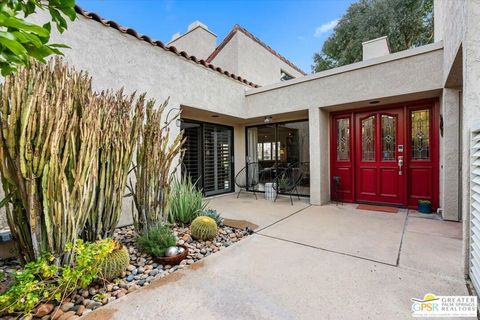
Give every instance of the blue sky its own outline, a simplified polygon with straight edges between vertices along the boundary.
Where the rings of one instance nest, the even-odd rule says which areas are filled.
[[[95,12],[104,18],[115,21],[122,25],[136,29],[140,33],[148,35],[165,43],[171,40],[172,35],[177,32],[184,33],[191,22],[199,20],[207,25],[211,31],[218,35],[217,44],[224,38],[236,23],[240,24],[267,44],[305,71],[310,73],[313,53],[320,51],[323,43],[331,33],[337,19],[341,17],[353,0],[309,0],[305,1],[285,0],[265,0],[261,1],[245,0],[214,0],[208,1],[196,0],[76,0],[77,4],[85,10]]]

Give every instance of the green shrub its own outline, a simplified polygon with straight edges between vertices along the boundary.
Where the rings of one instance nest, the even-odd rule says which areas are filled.
[[[111,280],[119,276],[122,272],[126,270],[128,266],[130,261],[129,254],[127,248],[117,241],[114,241],[115,247],[112,252],[107,255],[100,264],[100,276],[107,280]]]
[[[204,202],[202,193],[196,187],[194,183],[193,184],[190,177],[179,180],[174,180],[170,196],[169,209],[170,214],[169,217],[170,222],[175,222],[185,224],[190,224],[199,214],[199,213],[205,209],[206,203]]]
[[[214,219],[206,216],[200,216],[195,218],[192,223],[190,227],[191,234],[193,238],[201,240],[210,240],[216,237],[218,229],[217,225]]]
[[[102,260],[115,249],[115,245],[112,239],[105,239],[93,243],[85,242],[81,240],[77,240],[75,244],[67,243],[66,248],[70,254],[74,256],[72,266],[68,265],[61,267],[53,264],[55,257],[49,254],[44,255],[29,263],[21,270],[16,272],[14,283],[4,294],[0,295],[0,313],[6,312],[9,313],[18,312],[24,315],[30,315],[39,304],[47,302],[55,301],[59,302],[63,299],[71,294],[75,289],[87,287],[92,281],[98,277],[100,271],[99,266]]]
[[[219,213],[218,214],[217,210],[212,209],[208,209],[201,212],[201,216],[206,216],[211,218],[216,221],[217,226],[219,226],[223,225],[223,219]]]
[[[168,247],[175,246],[177,242],[177,240],[171,229],[165,225],[159,224],[153,227],[149,230],[137,236],[137,243],[143,250],[149,254],[154,257],[160,257],[165,256],[165,252]]]

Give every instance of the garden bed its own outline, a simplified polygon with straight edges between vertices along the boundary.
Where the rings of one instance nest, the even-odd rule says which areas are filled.
[[[167,276],[172,273],[196,262],[237,242],[252,232],[250,228],[241,229],[224,226],[219,227],[217,235],[212,241],[204,241],[191,239],[189,228],[175,225],[173,230],[178,239],[178,244],[188,246],[189,255],[176,266],[157,264],[153,258],[139,249],[135,243],[136,232],[133,226],[128,226],[116,229],[113,238],[124,244],[128,249],[130,257],[130,264],[120,277],[109,283],[94,282],[88,288],[77,290],[60,305],[43,304],[38,307],[35,318],[59,320],[75,319],[140,288],[149,285],[153,280]],[[6,276],[20,267],[14,260],[4,264],[4,268],[0,268],[0,272],[5,272]],[[3,319],[16,319],[19,315],[2,318]]]

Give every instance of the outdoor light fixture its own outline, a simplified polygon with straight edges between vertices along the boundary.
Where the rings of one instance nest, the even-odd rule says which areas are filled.
[[[264,123],[270,123],[272,120],[272,116],[266,116],[264,119]]]
[[[180,108],[171,108],[168,112],[165,119],[165,125],[166,125],[170,122],[168,121],[170,113],[174,110],[182,111],[181,110]],[[177,119],[176,120],[176,125],[177,127],[181,127],[182,120],[183,119],[179,118]]]

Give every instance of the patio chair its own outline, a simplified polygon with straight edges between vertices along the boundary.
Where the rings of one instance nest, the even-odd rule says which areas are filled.
[[[256,199],[258,199],[256,194],[255,189],[259,183],[259,178],[258,163],[247,163],[247,165],[239,171],[235,177],[235,183],[240,189],[237,195],[238,199],[242,190],[248,191],[252,191]]]
[[[290,197],[291,205],[293,205],[293,200],[292,195],[294,191],[297,196],[298,200],[300,200],[299,192],[298,191],[298,187],[301,182],[304,178],[304,172],[300,166],[294,164],[289,166],[279,173],[275,179],[273,186],[276,192],[276,194],[274,202],[276,202],[279,194],[288,194]]]

